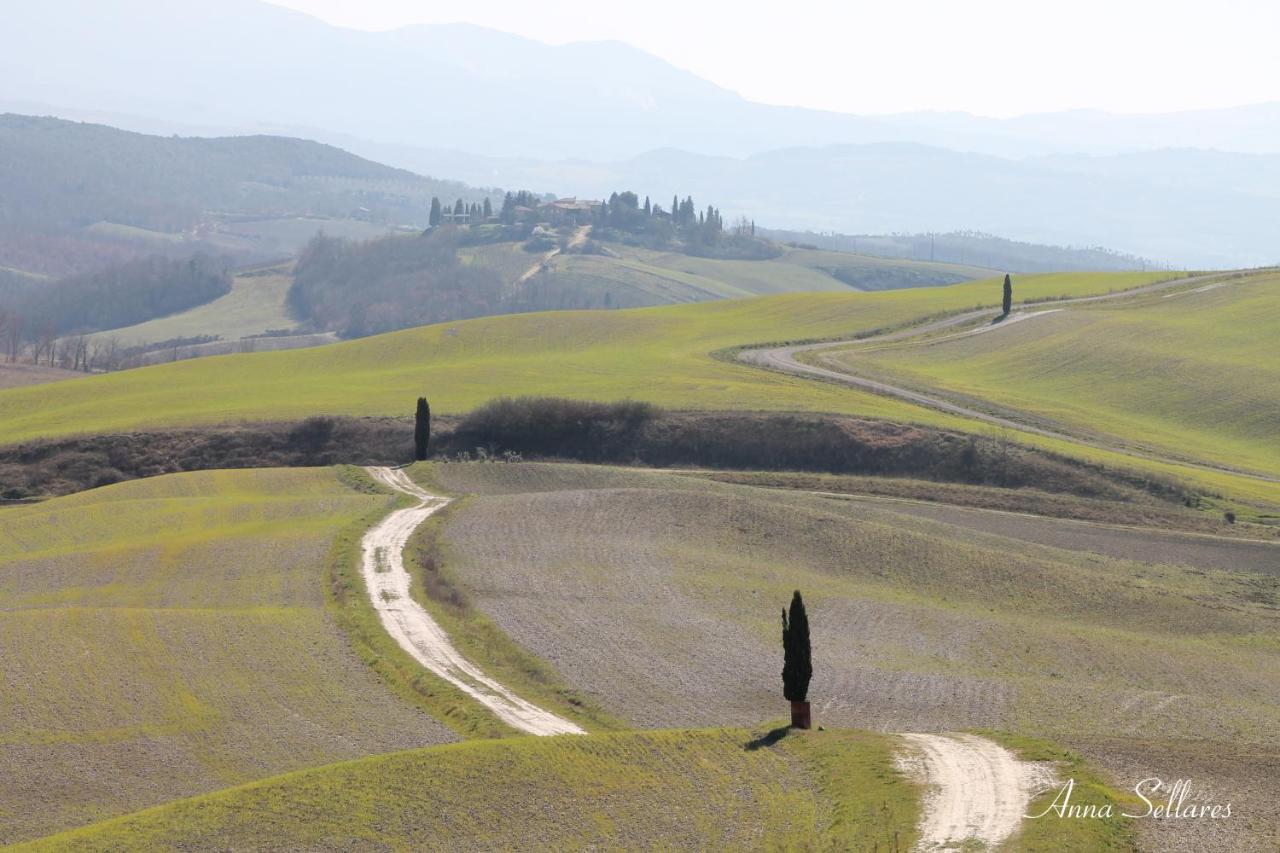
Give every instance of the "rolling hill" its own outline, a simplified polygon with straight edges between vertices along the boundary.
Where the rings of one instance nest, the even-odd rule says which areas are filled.
[[[426,392],[439,413],[461,413],[502,394],[544,394],[593,400],[640,399],[675,408],[837,412],[986,434],[987,425],[887,397],[736,364],[722,352],[757,342],[848,337],[997,301],[1000,285],[992,280],[936,288],[869,293],[798,294],[611,312],[551,312],[490,318],[410,330],[308,350],[246,354],[165,365],[66,382],[0,391],[0,433],[9,442],[115,430],[224,423],[235,420],[294,420],[316,415],[401,415],[413,399]],[[1280,485],[1270,481],[1176,464],[1019,432],[1017,440],[1068,455],[1190,483],[1203,494],[1255,502],[1254,514],[1280,502]],[[1018,298],[1034,302],[1063,296],[1106,293],[1165,278],[1169,273],[1035,275],[1019,279]]]
[[[1205,830],[1201,848],[1263,849],[1278,816],[1268,790],[1278,755],[1269,735],[1280,723],[1280,648],[1274,643],[1280,547],[913,503],[722,485],[668,473],[582,466],[436,463],[414,467],[413,474],[438,491],[467,496],[435,532],[450,591],[520,645],[555,666],[559,676],[621,718],[641,727],[750,723],[776,696],[776,672],[757,663],[770,658],[777,643],[777,607],[797,585],[804,590],[814,637],[814,712],[819,723],[887,731],[998,729],[1052,740],[1082,753],[1112,779],[1195,777],[1196,785],[1233,798],[1253,819]],[[1168,821],[1137,821],[1150,849],[1171,849],[1183,830]],[[1097,849],[1088,843],[1072,848],[1060,838],[1043,849]],[[468,652],[485,661],[482,644]]]
[[[242,260],[275,259],[292,254],[320,229],[336,236],[370,237],[387,233],[393,226],[426,222],[432,196],[477,200],[489,194],[455,182],[434,180],[365,160],[333,147],[300,139],[266,136],[211,138],[153,136],[50,118],[0,114],[0,265],[35,273],[61,275],[140,254],[227,254]]]
[[[457,739],[452,730],[387,686],[358,654],[327,597],[326,564],[338,532],[385,506],[385,498],[352,490],[331,470],[213,472],[163,477],[99,489],[35,505],[0,508],[0,641],[5,649],[6,684],[0,730],[0,845],[294,769]]]
[[[905,514],[668,474],[568,465],[435,464],[414,468],[415,475],[469,497],[439,525],[425,527],[421,543],[439,542],[444,562],[433,565],[463,596],[426,580],[420,566],[412,594],[462,620],[492,617],[488,633],[449,632],[484,669],[499,673],[513,639],[526,657],[514,685],[544,669],[637,730],[551,738],[503,738],[440,746],[475,709],[448,707],[423,674],[405,670],[342,601],[351,537],[390,505],[350,469],[267,470],[176,475],[99,489],[33,506],[1,509],[0,586],[9,605],[0,615],[12,683],[0,752],[8,784],[0,796],[5,841],[33,850],[167,849],[200,846],[306,848],[628,846],[814,846],[844,849],[910,843],[918,822],[920,795],[894,758],[904,747],[895,736],[830,727],[858,716],[863,727],[889,720],[923,726],[956,724],[979,705],[945,708],[935,700],[937,684],[971,684],[968,696],[987,696],[977,684],[1015,678],[1016,669],[974,674],[962,660],[921,681],[917,668],[938,669],[896,636],[830,615],[826,606],[940,608],[962,623],[976,614],[964,597],[943,603],[977,571],[994,578],[1023,556],[1032,568],[1003,591],[1002,605],[1025,595],[1039,604],[1014,619],[1035,621],[1066,584],[1116,571],[1014,538],[999,544],[1016,552],[994,562],[992,537]],[[649,631],[639,610],[624,608],[601,622],[598,598],[627,594],[628,584],[610,580],[624,552],[660,574],[677,561],[690,572],[666,593],[678,593],[693,632],[643,640],[664,666],[633,675],[647,691],[619,690],[615,679],[578,680],[618,644],[583,641],[571,657],[551,648],[494,601],[517,564],[538,574],[551,596],[568,575],[586,569],[594,591],[563,613],[599,639]],[[758,678],[708,678],[693,691],[678,668],[761,669],[773,606],[766,599],[791,582],[784,571],[815,590],[827,651],[861,636],[856,680],[823,656],[826,730],[786,735],[759,722],[782,702],[759,689]],[[1038,849],[1048,838],[1093,849],[1129,849],[1122,823],[1028,827],[1013,849]],[[1145,617],[1194,612],[1196,606],[1138,589],[1114,600],[1092,593],[1071,598],[1073,619],[1129,606]],[[1049,724],[1004,716],[1014,694],[1000,687],[977,720],[1021,730],[1020,747],[1083,774],[1080,760],[1025,735]],[[1239,600],[1248,579],[1160,568],[1163,582]],[[913,576],[887,580],[869,569],[883,548],[930,557]],[[1233,632],[1266,617],[1247,604],[1241,613],[1201,613],[1204,631]],[[741,550],[799,525],[810,535],[803,551],[783,554],[781,539],[747,559]],[[512,534],[512,524],[540,526],[508,559],[491,562],[482,551]],[[627,518],[641,522],[582,564],[579,549]],[[743,609],[744,621],[705,603],[705,584],[722,585],[726,570],[738,578],[718,592]],[[709,729],[646,730],[663,715],[708,718]],[[701,655],[682,655],[677,646],[709,631],[735,642],[707,641]],[[872,546],[862,560],[833,572],[854,537]],[[1220,638],[1184,639],[1182,647],[1213,661]],[[666,514],[705,510],[706,526],[668,525]],[[563,538],[541,520],[549,512],[576,526],[575,537]],[[1230,704],[1233,721],[1264,712],[1239,698]],[[639,645],[614,662],[631,673]],[[915,603],[892,591],[895,583],[914,587]],[[857,683],[864,703],[850,706],[846,690]],[[1210,701],[1217,684],[1196,670]],[[1086,797],[1114,797],[1100,782]],[[1173,719],[1194,720],[1198,704]]]
[[[1040,423],[1061,424],[1073,432],[1099,434],[1136,446],[1158,448],[1167,455],[1201,459],[1274,475],[1280,473],[1280,449],[1274,440],[1280,419],[1280,402],[1273,390],[1280,386],[1280,344],[1272,333],[1280,319],[1280,276],[1273,272],[1113,304],[1088,306],[1036,316],[986,333],[847,351],[823,359],[852,369],[901,378],[912,385],[940,389],[956,398],[983,403]]]

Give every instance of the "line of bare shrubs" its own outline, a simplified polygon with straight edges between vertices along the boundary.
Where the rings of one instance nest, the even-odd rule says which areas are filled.
[[[1006,438],[965,435],[900,424],[824,414],[800,413],[670,412],[641,402],[597,403],[563,399],[526,397],[496,399],[463,417],[441,444],[450,449],[485,448],[492,458],[502,451],[516,451],[526,458],[550,458],[657,466],[692,466],[736,470],[794,471],[905,476],[930,480],[1011,487],[1033,486],[1042,490],[1113,499],[1130,499],[1135,489],[1176,502],[1186,497],[1178,485],[1127,472],[1112,472],[1021,446]]]
[[[1127,472],[1109,471],[1036,451],[999,438],[970,436],[906,425],[821,414],[795,413],[671,412],[640,402],[598,403],[549,398],[504,398],[485,404],[459,420],[437,418],[431,451],[441,458],[467,454],[496,460],[513,451],[525,459],[552,459],[648,466],[880,475],[1006,487],[1033,486],[1039,490],[1130,501],[1139,490],[1173,502],[1187,498],[1176,486]],[[0,500],[63,494],[129,479],[183,471],[223,468],[396,464],[411,461],[413,447],[411,419],[314,417],[301,422],[96,436],[27,444],[0,449]]]

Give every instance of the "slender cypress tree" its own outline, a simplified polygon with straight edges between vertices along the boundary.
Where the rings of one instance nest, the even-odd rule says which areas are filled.
[[[785,608],[782,613],[784,657],[784,667],[782,673],[784,685],[784,698],[793,702],[806,702],[807,691],[812,674],[811,653],[809,626],[804,604],[800,592],[796,589],[791,602],[789,615]]]
[[[433,197],[431,203],[429,217],[429,225],[433,227],[441,224],[442,218],[442,209],[440,201],[438,197]]]
[[[426,460],[430,434],[430,407],[425,397],[419,397],[417,403],[414,437],[415,453],[414,458],[418,461]]]
[[[1010,314],[1012,305],[1012,283],[1010,274],[1006,274],[1003,285],[1003,314],[1006,316]]]

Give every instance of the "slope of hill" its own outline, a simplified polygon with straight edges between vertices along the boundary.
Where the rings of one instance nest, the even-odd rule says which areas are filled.
[[[374,849],[672,849],[676,848],[789,849],[816,846],[863,850],[913,840],[919,795],[894,767],[887,736],[832,731],[785,738],[773,747],[751,749],[753,732],[721,728],[711,731],[668,731],[471,743],[403,752],[299,772],[172,804],[18,847],[22,850],[184,849],[195,847],[331,850]],[[842,779],[835,780],[828,766],[840,766]]]
[[[1244,469],[1280,474],[1280,448],[1275,440],[1280,419],[1280,342],[1273,333],[1280,320],[1280,276],[1273,272],[1110,305],[1087,306],[1037,316],[980,334],[846,352],[823,360],[860,371],[899,377],[912,385],[938,388],[960,399],[982,402],[1038,422],[1062,425],[1075,432],[1099,434],[1140,447],[1157,447],[1168,455],[1204,459]]]
[[[0,391],[0,433],[11,442],[107,430],[223,423],[233,420],[296,420],[319,414],[402,415],[413,398],[427,393],[439,413],[461,413],[500,395],[538,394],[594,400],[640,399],[675,408],[826,411],[983,433],[990,430],[986,424],[874,393],[753,368],[717,354],[753,342],[850,337],[999,301],[999,283],[989,280],[937,288],[870,293],[799,294],[612,312],[553,312],[491,318],[420,328],[310,350],[246,354],[166,365],[48,385]],[[1180,465],[1028,433],[1016,433],[1017,440],[1075,457],[1142,471],[1190,484],[1201,492],[1280,505],[1280,483]],[[1032,301],[1115,291],[1166,278],[1166,273],[1033,275],[1019,279],[1018,297]]]
[[[488,194],[455,182],[434,180],[365,160],[333,147],[299,139],[265,136],[194,138],[148,136],[103,126],[18,115],[0,115],[0,265],[37,273],[59,275],[143,254],[188,255],[198,251],[229,254],[244,259],[275,259],[293,252],[319,230],[365,237],[387,233],[391,226],[427,222],[432,196],[478,200]]]
[[[5,649],[6,682],[0,732],[0,845],[289,770],[456,739],[441,723],[392,692],[355,652],[326,601],[326,559],[338,531],[385,505],[386,498],[352,491],[330,470],[263,470],[175,475],[113,486],[35,505],[0,509],[0,643]]]
[[[187,311],[94,335],[94,340],[103,344],[113,339],[125,347],[154,345],[161,342],[202,337],[214,337],[225,340],[236,340],[273,331],[291,330],[298,322],[288,314],[286,296],[292,280],[287,265],[268,269],[243,272],[232,277],[230,292],[222,297]]]
[[[452,493],[470,495],[441,527],[439,548],[453,592],[540,658],[555,661],[561,677],[621,717],[649,727],[748,722],[775,699],[777,672],[761,666],[777,644],[777,604],[803,588],[814,635],[814,710],[816,722],[897,731],[998,728],[1052,739],[1083,753],[1127,789],[1141,777],[1194,778],[1199,789],[1235,802],[1252,819],[1201,828],[1200,849],[1264,849],[1279,812],[1269,792],[1278,753],[1270,735],[1280,724],[1280,650],[1275,643],[1279,545],[1269,545],[1272,561],[1245,570],[1236,554],[1254,545],[984,512],[729,486],[664,473],[565,465],[466,465],[418,465],[414,475]],[[1184,835],[1176,821],[1138,821],[1151,849],[1168,849]],[[1196,543],[1222,548],[1206,562],[1194,555]],[[1086,843],[1074,848],[1059,839],[1042,849],[1099,849]]]

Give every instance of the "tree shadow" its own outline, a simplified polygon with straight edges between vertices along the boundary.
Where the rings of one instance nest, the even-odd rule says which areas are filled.
[[[790,726],[782,726],[772,730],[761,736],[748,742],[743,748],[748,751],[754,751],[764,747],[771,747],[787,736],[790,730]]]

